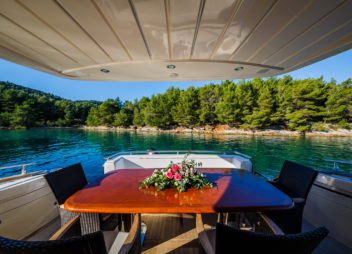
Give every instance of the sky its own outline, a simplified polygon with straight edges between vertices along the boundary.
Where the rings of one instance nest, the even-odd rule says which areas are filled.
[[[118,96],[123,101],[127,100],[132,101],[146,96],[150,97],[151,95],[165,92],[171,86],[177,87],[181,89],[185,89],[192,85],[196,87],[202,86],[211,83],[219,83],[222,81],[199,81],[155,82],[117,82],[95,81],[82,81],[66,79],[32,69],[0,59],[0,81],[8,81],[20,85],[56,95],[66,99],[77,100],[94,100],[103,101],[109,98],[115,98]],[[325,81],[330,81],[333,77],[338,83],[352,77],[352,49],[319,62],[284,75],[291,75],[294,79],[317,78],[323,76]]]

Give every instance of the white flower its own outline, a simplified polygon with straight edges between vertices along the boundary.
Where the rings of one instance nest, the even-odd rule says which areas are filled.
[[[201,177],[204,177],[204,174],[201,174]]]

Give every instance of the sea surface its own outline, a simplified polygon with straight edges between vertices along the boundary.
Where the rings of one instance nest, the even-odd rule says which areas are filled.
[[[8,165],[27,163],[35,163],[35,165],[28,167],[28,171],[49,170],[61,168],[81,161],[89,182],[103,174],[103,168],[104,158],[117,152],[129,150],[145,150],[151,147],[161,150],[236,150],[252,157],[254,169],[271,177],[277,175],[285,159],[313,167],[327,170],[332,169],[332,163],[324,162],[326,158],[352,161],[352,137],[311,137],[307,138],[285,137],[238,136],[228,135],[196,134],[172,134],[99,131],[90,131],[75,129],[32,129],[28,130],[0,130],[0,167]],[[21,169],[6,169],[0,171],[0,177],[17,174]],[[341,166],[342,171],[352,173],[351,165]]]

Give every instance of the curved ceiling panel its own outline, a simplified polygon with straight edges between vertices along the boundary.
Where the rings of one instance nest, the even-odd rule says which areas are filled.
[[[86,80],[203,80],[248,78],[269,76],[285,73],[352,48],[352,0],[168,0],[38,0],[34,1],[18,0],[0,0],[0,56],[5,59],[43,71],[63,77]],[[109,72],[101,72],[103,68]]]

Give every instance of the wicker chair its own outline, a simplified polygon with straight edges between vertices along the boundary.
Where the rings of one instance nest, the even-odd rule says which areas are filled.
[[[81,236],[76,236],[68,238],[66,237],[73,232],[77,232],[77,228],[79,228],[79,223],[80,215],[77,215],[54,234],[49,241],[24,241],[8,239],[0,236],[0,253],[5,254],[38,254],[42,253],[49,254],[57,254],[61,253],[70,254],[117,254],[133,254],[140,253],[141,248],[140,217],[139,215],[135,215],[131,229],[129,233],[112,231],[99,231]]]
[[[61,220],[61,226],[63,226],[74,217],[79,213],[70,212],[65,210],[63,205],[66,200],[77,191],[81,189],[88,184],[85,174],[82,167],[81,163],[79,163],[54,171],[49,173],[44,176],[50,187],[57,201],[59,207],[59,211]],[[101,229],[106,230],[111,230],[115,226],[110,224],[116,224],[118,220],[119,215],[104,214],[90,213],[81,213],[81,223],[82,233],[85,234],[95,232]]]
[[[305,233],[288,235],[283,235],[281,230],[268,218],[263,215],[261,215],[265,222],[270,223],[267,227],[272,229],[273,234],[268,234],[255,232],[233,228],[217,222],[216,229],[210,228],[205,230],[205,228],[201,214],[197,214],[196,225],[199,240],[206,254],[223,253],[263,253],[280,254],[284,253],[291,254],[304,254],[311,253],[328,234],[328,230],[324,227],[319,228]]]
[[[311,168],[292,162],[286,160],[283,165],[280,173],[278,177],[274,180],[269,182],[292,198],[294,202],[294,208],[286,211],[269,212],[265,214],[272,219],[286,234],[293,234],[300,233],[302,228],[302,223],[303,211],[309,191],[318,173],[318,172]]]

